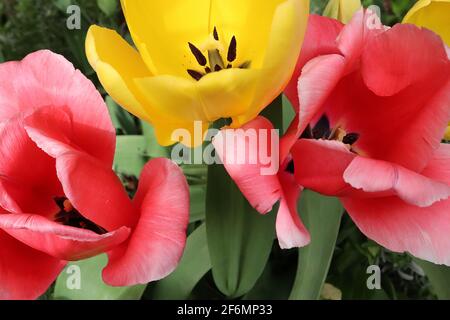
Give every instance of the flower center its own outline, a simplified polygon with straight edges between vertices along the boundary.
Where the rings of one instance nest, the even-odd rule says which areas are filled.
[[[234,66],[237,58],[237,40],[235,36],[233,36],[228,46],[226,62],[219,49],[220,38],[216,27],[214,27],[213,38],[216,45],[213,45],[206,49],[207,53],[207,58],[205,55],[197,46],[189,42],[188,44],[191,52],[202,69],[202,71],[191,69],[187,70],[188,74],[194,79],[198,81],[207,74],[214,72],[218,72],[224,69],[229,69],[237,67],[237,68],[244,69],[250,68],[251,64],[251,61],[247,61],[236,66]]]
[[[54,221],[63,225],[89,230],[94,232],[100,235],[107,233],[107,230],[97,225],[91,221],[85,218],[76,210],[68,199],[63,197],[64,198],[55,198],[56,203],[61,210],[55,215],[55,219]]]

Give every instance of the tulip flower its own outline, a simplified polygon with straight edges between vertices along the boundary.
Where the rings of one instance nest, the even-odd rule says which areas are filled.
[[[303,186],[326,195],[339,197],[347,211],[364,234],[390,250],[397,252],[408,252],[418,257],[435,263],[450,265],[450,198],[450,173],[448,169],[450,158],[450,146],[440,142],[450,117],[450,62],[447,57],[445,45],[439,37],[430,31],[411,25],[397,25],[392,28],[370,29],[366,19],[371,15],[359,11],[350,23],[338,31],[330,26],[331,22],[326,18],[311,18],[312,27],[333,40],[318,50],[302,68],[300,78],[291,80],[298,86],[299,108],[298,132],[304,132],[302,137],[291,150],[296,181]],[[317,47],[317,43],[305,41],[305,52]]]
[[[34,299],[44,293],[68,262],[84,259],[108,252],[109,262],[103,271],[103,278],[106,283],[115,286],[133,285],[160,279],[170,273],[179,261],[185,244],[188,219],[188,188],[182,172],[170,160],[156,159],[148,163],[142,173],[137,194],[131,202],[120,181],[111,169],[115,148],[115,132],[102,98],[93,85],[63,57],[47,51],[40,51],[27,56],[22,62],[8,62],[0,65],[0,165],[0,299]]]
[[[362,8],[361,0],[330,0],[325,8],[323,15],[332,18],[336,19],[344,23],[348,23],[357,11]]]
[[[122,0],[122,7],[137,51],[114,31],[96,26],[90,27],[86,42],[86,52],[89,60],[106,90],[119,104],[134,115],[151,123],[155,128],[157,139],[161,145],[170,145],[177,142],[171,135],[175,129],[186,129],[194,135],[194,122],[201,122],[205,132],[210,123],[223,118],[232,119],[231,127],[240,127],[254,118],[281,93],[291,78],[300,49],[306,26],[309,9],[309,0],[276,0],[212,1],[174,0],[170,1]]]
[[[450,26],[449,22],[450,4],[450,0],[419,0],[411,9],[404,18],[403,23],[409,23],[429,29],[440,35],[446,44],[450,47]]]

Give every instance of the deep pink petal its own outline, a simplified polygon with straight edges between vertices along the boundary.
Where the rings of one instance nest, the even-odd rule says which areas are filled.
[[[450,144],[441,144],[439,148],[434,152],[433,157],[424,170],[421,174],[434,180],[443,182],[450,186],[450,165],[449,167],[450,159]]]
[[[0,300],[33,300],[44,294],[54,281],[65,266],[65,262],[42,253],[27,246],[16,240],[0,229]]]
[[[139,182],[139,190],[133,203],[140,208],[141,216],[128,243],[109,253],[109,262],[103,272],[103,278],[106,283],[115,286],[142,284],[162,279],[174,270],[182,256],[186,241],[186,231],[189,220],[189,189],[185,178],[179,167],[169,160],[165,159],[153,159],[145,166]]]
[[[110,167],[106,166],[98,160],[85,154],[77,152],[70,152],[64,154],[57,158],[56,165],[58,176],[61,182],[66,196],[77,210],[86,218],[109,231],[115,230],[123,226],[132,227],[134,226],[138,218],[137,210],[133,205],[126,192],[121,182]]]
[[[9,62],[0,65],[0,77],[2,85],[0,89],[0,122],[18,115],[25,116],[32,114],[38,109],[44,107],[67,107],[71,114],[73,135],[77,139],[76,143],[83,147],[84,151],[107,163],[112,163],[115,145],[115,132],[108,113],[105,103],[93,84],[79,71],[74,69],[73,65],[62,56],[53,53],[47,50],[43,50],[30,54],[20,62]]]
[[[357,156],[351,163],[344,173],[344,180],[355,188],[360,189],[366,192],[381,192],[390,191],[408,203],[414,205],[421,207],[427,207],[438,201],[447,199],[450,195],[450,185],[430,179],[424,176],[411,171],[395,164],[379,160],[371,159]]]
[[[49,215],[57,212],[57,207],[53,199],[56,196],[62,195],[62,189],[56,175],[55,161],[39,149],[27,135],[23,127],[23,122],[19,119],[13,119],[0,124],[0,206],[11,212],[21,213],[28,212],[45,215]]]
[[[312,15],[309,17],[307,30],[300,55],[291,81],[285,89],[285,93],[288,98],[296,110],[298,111],[299,106],[298,91],[298,80],[302,70],[308,61],[320,55],[339,54],[336,40],[343,27],[343,24],[336,20],[316,15]]]
[[[266,119],[262,117],[258,117],[238,130],[228,129],[222,130],[215,138],[213,142],[217,153],[229,174],[244,195],[253,207],[260,213],[265,214],[271,211],[273,206],[281,198],[281,186],[277,175],[279,165],[271,172],[267,169],[271,166],[265,162],[260,154],[271,155],[271,159],[278,162],[279,157],[277,144],[272,145],[271,133],[273,129],[273,125]],[[264,141],[260,138],[268,137]]]
[[[450,213],[450,200],[441,201],[427,208],[422,208],[407,204],[400,199],[395,197],[388,198],[368,199],[342,199],[346,209],[362,232],[372,239],[388,249],[397,252],[408,252],[419,258],[427,260],[437,264],[443,264],[450,265]]]
[[[25,214],[0,214],[0,228],[18,240],[32,248],[38,250],[58,259],[72,261],[80,260],[89,258],[110,250],[126,240],[131,232],[129,228],[123,227],[113,232],[101,235],[99,235],[91,231],[62,225],[49,220],[41,216]]]
[[[319,140],[312,140],[300,139],[294,146],[292,150],[292,155],[294,160],[295,170],[295,176],[297,183],[305,187],[329,196],[333,196],[345,194],[350,191],[351,186],[344,181],[343,174],[356,155],[351,152],[343,143],[337,141]]]
[[[310,235],[300,219],[297,209],[297,205],[302,189],[296,182],[293,175],[283,171],[278,174],[283,188],[283,196],[280,202],[280,207],[277,215],[276,226],[276,230],[279,244],[282,249],[288,249],[305,246],[310,243],[311,239]]]

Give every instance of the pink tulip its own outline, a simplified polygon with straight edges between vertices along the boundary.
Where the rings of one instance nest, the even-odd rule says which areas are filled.
[[[136,195],[132,202],[112,168],[115,146],[115,133],[104,102],[92,83],[62,57],[48,51],[40,51],[27,56],[22,62],[9,62],[0,65],[0,299],[34,299],[44,293],[64,267],[67,261],[76,261],[108,252],[109,262],[103,271],[103,279],[108,285],[119,286],[141,284],[163,278],[175,269],[185,245],[189,203],[187,185],[181,170],[167,159],[153,159],[144,168]]]
[[[291,130],[291,140],[282,147],[288,150],[290,144],[295,143],[291,151],[293,155],[296,181],[303,186],[324,194],[339,197],[347,211],[363,233],[385,247],[396,252],[408,252],[420,258],[440,264],[450,265],[450,146],[440,143],[450,117],[450,65],[445,46],[439,37],[430,31],[410,25],[397,25],[392,28],[375,27],[370,23],[373,13],[360,11],[345,28],[332,20],[321,17],[313,17],[310,22],[310,30],[303,52],[314,52],[301,62],[300,78],[292,80],[288,93],[291,98],[299,97],[299,120],[296,128]],[[318,124],[322,124],[312,134],[313,138],[297,140],[293,132],[303,132],[308,127],[313,128]],[[322,43],[315,41],[316,34],[321,34]]]

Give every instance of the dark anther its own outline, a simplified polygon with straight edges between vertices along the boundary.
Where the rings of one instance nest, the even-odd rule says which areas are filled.
[[[216,41],[219,41],[219,36],[217,30],[216,26],[215,28],[214,26],[213,36]]]
[[[207,60],[205,56],[202,53],[196,46],[189,42],[189,47],[192,53],[195,57],[198,63],[202,66],[206,66],[207,62]]]
[[[343,139],[343,143],[345,144],[352,145],[356,143],[359,140],[360,136],[358,133],[348,133]]]
[[[229,46],[227,59],[230,63],[236,60],[237,56],[237,43],[236,38],[234,35],[232,38]]]
[[[247,69],[250,68],[251,64],[251,61],[247,61],[243,63],[237,68],[243,69]]]
[[[295,172],[295,167],[294,162],[292,159],[288,164],[286,168],[286,172],[288,172],[292,174],[296,173]]]
[[[328,138],[331,132],[330,127],[330,123],[328,117],[324,114],[312,130],[313,138],[318,139]]]
[[[197,81],[198,81],[205,75],[195,70],[189,69],[187,71],[190,76]]]
[[[313,139],[313,135],[312,132],[311,127],[309,124],[308,126],[302,134],[300,138],[301,139]]]
[[[229,69],[233,68],[232,67],[231,63],[230,65],[229,63],[226,68]]]
[[[221,69],[223,68],[219,65],[215,65],[214,70],[216,72],[223,70]]]
[[[211,71],[210,67],[206,67],[205,70],[206,73],[211,73]]]

